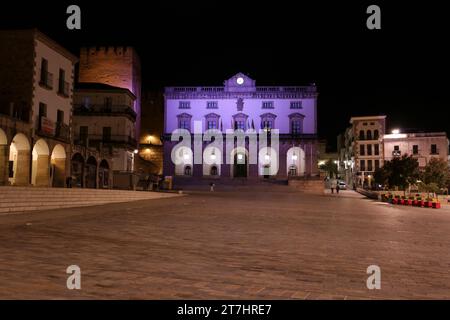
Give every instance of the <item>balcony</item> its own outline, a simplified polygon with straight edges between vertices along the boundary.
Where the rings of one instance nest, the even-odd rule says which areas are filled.
[[[125,146],[130,147],[134,149],[137,147],[137,140],[131,136],[125,135],[112,135],[108,136],[98,135],[89,135],[87,136],[76,136],[74,140],[74,144],[78,145],[94,147],[100,147],[100,145],[105,146]]]
[[[67,82],[63,80],[60,79],[59,84],[58,90],[58,94],[64,97],[69,97],[70,91],[70,87],[69,82]]]
[[[70,141],[70,126],[63,123],[57,122],[56,124],[55,137],[59,139],[67,142]]]
[[[399,150],[396,150],[392,151],[392,156],[395,157],[400,157],[401,155],[401,151]]]
[[[130,106],[122,105],[109,105],[111,106],[100,104],[102,105],[91,105],[87,106],[78,104],[80,105],[74,105],[74,109],[73,114],[76,116],[112,116],[123,115],[131,117],[134,122],[137,116],[136,112]]]
[[[51,73],[46,70],[41,70],[41,75],[39,83],[41,86],[47,89],[52,89],[53,87],[53,74]]]
[[[63,142],[69,143],[70,139],[70,129],[69,125],[67,125],[61,122],[55,122],[44,116],[40,116],[38,121],[36,133],[41,136],[52,138],[59,140]]]

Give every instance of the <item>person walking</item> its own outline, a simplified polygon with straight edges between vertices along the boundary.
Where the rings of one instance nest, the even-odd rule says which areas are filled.
[[[336,179],[332,178],[331,181],[330,187],[331,189],[331,193],[334,194],[334,189],[336,189],[337,185]]]
[[[339,180],[336,185],[336,193],[339,194],[340,189],[339,182]]]

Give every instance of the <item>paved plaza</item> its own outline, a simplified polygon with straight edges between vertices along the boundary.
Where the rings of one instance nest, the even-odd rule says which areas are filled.
[[[259,186],[223,190],[186,192],[186,196],[168,199],[148,200],[91,207],[64,209],[0,216],[0,299],[7,299],[309,299],[413,299],[450,298],[450,211],[446,208],[440,210],[394,206],[365,199],[349,190],[338,195],[310,195],[293,191],[286,186]],[[66,286],[66,267],[77,264],[81,269],[81,290],[68,290]],[[371,265],[378,265],[381,269],[381,290],[368,290],[366,268]]]

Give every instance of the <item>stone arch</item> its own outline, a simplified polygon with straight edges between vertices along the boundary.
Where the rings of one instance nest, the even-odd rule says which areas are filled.
[[[94,156],[90,156],[86,161],[85,168],[85,187],[88,188],[97,188],[97,161]]]
[[[230,154],[230,158],[229,162],[231,167],[230,169],[231,177],[236,177],[234,178],[243,177],[248,177],[249,169],[249,154],[247,149],[243,147],[237,147],[232,150]]]
[[[52,187],[64,187],[65,183],[66,175],[66,152],[63,146],[58,143],[53,149],[51,156],[52,174]]]
[[[84,187],[84,171],[85,161],[83,156],[79,153],[75,153],[72,157],[71,162],[71,170],[72,186],[77,187]]]
[[[191,169],[191,173],[192,175],[193,163],[193,153],[191,149],[191,148],[185,146],[181,146],[174,150],[175,160],[175,175],[186,175],[186,171],[185,169],[188,165]]]
[[[304,176],[305,172],[305,153],[303,149],[299,147],[291,147],[287,152],[286,161],[287,175],[292,177],[294,172],[296,176]]]
[[[222,153],[219,148],[211,146],[207,146],[204,151],[203,154],[203,175],[206,176],[213,175],[211,176],[216,176],[221,174],[222,154]],[[215,167],[216,169],[215,174],[211,174],[213,173],[212,168]]]
[[[13,138],[10,146],[9,159],[9,182],[13,185],[29,185],[30,169],[30,151],[31,147],[28,138],[22,133],[17,133]]]
[[[47,142],[43,139],[38,139],[35,144],[32,151],[32,173],[31,184],[35,186],[49,186],[49,175],[50,171],[49,164],[50,151]]]
[[[264,147],[259,150],[258,157],[258,167],[259,175],[264,177],[273,176],[277,174],[279,169],[279,164],[278,153],[274,148],[270,147]]]
[[[7,154],[8,156],[8,143],[6,134],[0,127],[0,185],[5,185],[7,181],[7,177],[8,159]]]
[[[104,159],[100,161],[99,168],[99,187],[102,188],[109,188],[110,184],[109,182],[110,178],[110,167],[108,162],[106,162],[108,161]]]

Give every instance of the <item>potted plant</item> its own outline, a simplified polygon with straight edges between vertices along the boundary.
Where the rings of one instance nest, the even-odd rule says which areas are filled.
[[[400,197],[399,195],[395,195],[393,199],[393,202],[391,203],[396,204],[400,204]]]
[[[406,199],[406,197],[405,196],[401,196],[400,203],[401,205],[405,205]]]
[[[415,201],[415,197],[413,196],[409,196],[408,200],[407,201],[407,205],[413,205],[413,201]]]
[[[417,202],[417,206],[420,207],[424,206],[424,202],[421,196],[419,194],[416,198]]]
[[[393,198],[394,200],[393,194],[388,194],[387,198],[387,202],[391,204],[393,203]]]
[[[432,208],[432,201],[433,199],[429,197],[428,196],[425,200],[424,205],[424,207],[431,208]]]
[[[432,204],[432,208],[437,208],[435,209],[440,208],[441,208],[440,202],[439,199],[433,199]]]

